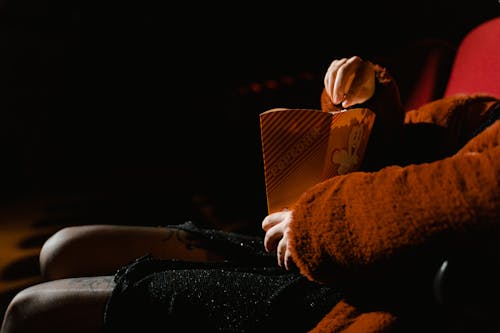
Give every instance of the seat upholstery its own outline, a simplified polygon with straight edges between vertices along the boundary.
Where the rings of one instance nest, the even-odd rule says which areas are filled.
[[[448,82],[444,95],[448,96],[461,93],[485,93],[500,96],[500,17],[496,17],[480,24],[470,31],[462,40],[457,51]]]

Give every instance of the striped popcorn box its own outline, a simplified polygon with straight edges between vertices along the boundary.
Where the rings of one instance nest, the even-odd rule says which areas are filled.
[[[334,176],[354,171],[361,165],[375,118],[375,114],[367,108],[356,108],[333,112],[324,112],[320,110],[312,109],[273,108],[260,114],[260,121],[261,139],[267,203],[269,213],[288,208],[309,187]]]

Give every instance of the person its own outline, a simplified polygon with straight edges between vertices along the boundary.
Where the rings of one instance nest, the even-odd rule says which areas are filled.
[[[333,177],[310,188],[289,209],[272,213],[262,219],[263,237],[203,228],[191,223],[154,227],[97,225],[68,227],[57,232],[43,244],[40,255],[41,270],[47,281],[22,290],[12,300],[5,314],[1,333],[26,332],[139,332],[175,331],[234,332],[265,332],[277,330],[292,332],[375,332],[432,330],[443,331],[443,327],[432,323],[434,311],[426,279],[446,256],[458,249],[467,248],[496,239],[499,230],[500,126],[499,116],[500,99],[483,94],[446,97],[429,103],[416,110],[404,111],[396,82],[386,68],[355,56],[333,60],[326,72],[320,99],[323,112],[363,105],[375,111],[376,117],[362,166],[358,171]]]

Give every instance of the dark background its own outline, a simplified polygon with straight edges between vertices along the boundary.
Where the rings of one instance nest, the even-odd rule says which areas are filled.
[[[3,202],[26,198],[73,195],[106,198],[98,202],[102,211],[122,212],[122,222],[138,224],[173,223],[200,216],[200,201],[212,203],[219,214],[231,219],[261,219],[266,208],[257,114],[271,107],[319,107],[321,76],[334,58],[356,55],[371,59],[392,54],[406,45],[420,39],[442,39],[456,45],[472,27],[499,14],[499,2],[492,0],[463,2],[439,1],[332,2],[321,4],[310,2],[286,3],[235,1],[230,4],[162,2],[158,1],[112,2],[53,0],[4,0],[0,5],[0,194]],[[280,88],[264,88],[268,80],[275,80]]]

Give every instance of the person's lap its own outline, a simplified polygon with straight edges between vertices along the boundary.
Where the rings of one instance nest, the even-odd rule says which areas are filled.
[[[235,332],[267,332],[283,330],[289,332],[307,332],[340,300],[341,294],[331,288],[311,282],[297,272],[290,272],[273,264],[263,262],[246,265],[242,262],[204,263],[189,263],[180,261],[160,260],[144,257],[117,274],[117,284],[106,310],[106,327],[112,332],[153,332],[158,327],[166,327],[174,331]]]
[[[40,255],[41,270],[46,281],[22,290],[11,301],[4,317],[1,333],[36,331],[41,332],[101,332],[104,319],[104,309],[114,287],[114,274],[120,268],[145,255],[150,255],[159,259],[179,259],[189,261],[206,261],[218,259],[216,254],[201,247],[196,240],[186,231],[165,227],[106,225],[81,225],[62,229],[49,238],[43,246]]]
[[[168,262],[172,259],[180,259],[174,262],[192,262],[194,267],[198,267],[197,262],[212,264],[221,261],[228,264],[220,254],[228,251],[236,266],[264,268],[260,273],[238,270],[230,273],[214,265],[220,271],[211,270],[211,274],[200,274],[205,280],[192,276],[188,281],[197,283],[197,287],[190,291],[186,290],[177,300],[192,299],[192,293],[203,292],[201,287],[214,282],[215,274],[219,280],[221,273],[226,280],[221,284],[227,286],[236,281],[256,284],[246,288],[237,287],[225,297],[252,297],[260,302],[266,302],[266,296],[257,294],[266,291],[258,286],[279,288],[284,283],[299,287],[290,288],[301,292],[280,292],[284,297],[272,298],[279,301],[277,307],[293,304],[292,308],[300,309],[302,302],[312,295],[321,305],[315,310],[307,306],[301,308],[309,310],[312,323],[338,300],[339,295],[305,282],[303,278],[279,273],[275,277],[263,278],[262,271],[267,275],[277,270],[274,256],[264,254],[260,239],[215,231],[202,230],[189,224],[182,227],[157,227],[102,225],[77,226],[63,229],[50,238],[43,247],[40,255],[41,267],[48,281],[23,290],[12,301],[6,313],[1,333],[34,331],[41,332],[104,332],[106,309],[116,289],[115,272],[127,270],[139,259],[147,255],[161,262]],[[177,295],[175,281],[184,281],[185,273],[161,269],[153,275],[168,283],[159,289]],[[205,298],[223,299],[221,304],[228,302],[219,296],[207,294]],[[242,302],[242,309],[247,312],[248,303]],[[248,319],[263,319],[258,314],[255,318],[251,313]],[[187,274],[197,274],[196,270],[188,269]],[[152,320],[164,317],[162,313],[157,317],[147,317]],[[135,305],[129,309],[137,314]],[[191,307],[184,313],[191,314]],[[267,289],[270,295],[274,294],[271,289]],[[146,273],[145,279],[151,279]],[[285,295],[294,295],[290,299]],[[236,303],[234,309],[238,313]],[[136,301],[135,297],[128,300]]]

